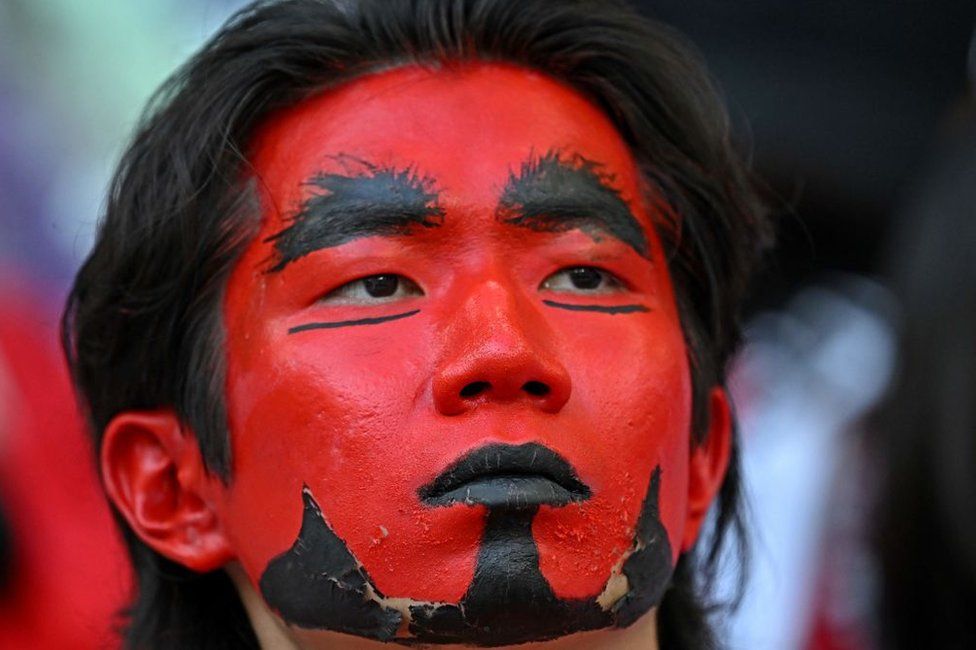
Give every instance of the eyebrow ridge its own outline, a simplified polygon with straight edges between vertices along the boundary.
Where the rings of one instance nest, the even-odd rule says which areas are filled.
[[[578,228],[596,239],[602,234],[613,236],[629,246],[643,257],[650,259],[649,243],[642,227],[617,189],[612,185],[613,177],[602,171],[600,163],[589,160],[578,154],[563,154],[556,150],[551,150],[540,156],[532,156],[521,164],[517,172],[512,171],[500,198],[496,216],[505,223],[542,232],[561,232]]]
[[[273,242],[278,259],[268,272],[278,272],[291,263],[315,251],[340,245],[359,238],[371,236],[402,236],[411,234],[417,227],[430,228],[443,225],[444,211],[438,204],[439,197],[433,178],[419,174],[414,167],[400,168],[376,165],[347,156],[341,156],[342,161],[352,160],[364,169],[358,174],[345,174],[318,172],[303,184],[314,188],[313,193],[288,220],[289,226],[266,238],[265,242]]]

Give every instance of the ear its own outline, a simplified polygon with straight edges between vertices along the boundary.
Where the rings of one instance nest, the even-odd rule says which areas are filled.
[[[682,553],[689,551],[695,544],[709,509],[723,483],[731,455],[732,441],[732,419],[728,397],[723,388],[715,387],[710,394],[710,415],[709,426],[706,438],[699,444],[693,443],[690,455],[687,512],[681,549]]]
[[[214,571],[234,557],[212,507],[205,498],[206,472],[196,439],[183,431],[179,418],[170,410],[121,412],[106,427],[101,447],[100,460],[103,480],[108,496],[139,538],[156,551],[177,563],[199,572]]]

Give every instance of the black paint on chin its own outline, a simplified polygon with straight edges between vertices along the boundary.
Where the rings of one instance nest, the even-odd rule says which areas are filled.
[[[631,555],[623,562],[622,572],[628,582],[628,592],[608,610],[601,607],[596,596],[585,599],[558,598],[540,570],[538,549],[532,533],[532,523],[539,508],[489,508],[473,579],[459,604],[418,604],[410,606],[409,636],[396,636],[403,619],[401,612],[381,604],[382,597],[343,541],[328,526],[307,488],[303,493],[305,508],[301,532],[291,549],[271,561],[260,580],[261,591],[268,604],[288,623],[302,628],[330,630],[406,645],[457,643],[489,647],[547,640],[588,630],[628,626],[661,602],[673,570],[668,536],[659,518],[659,490],[661,469],[654,469],[635,531]]]
[[[622,572],[628,580],[629,592],[608,610],[602,608],[595,597],[584,599],[563,599],[556,596],[540,570],[538,550],[530,527],[537,510],[490,509],[472,583],[459,605],[411,607],[410,631],[419,643],[465,643],[482,646],[496,646],[547,640],[575,633],[611,627],[627,627],[660,602],[668,586],[672,570],[670,546],[666,531],[660,521],[658,504],[661,469],[657,467],[653,472],[635,532],[634,551],[624,563]]]
[[[316,502],[306,486],[302,494],[304,505],[302,525],[298,538],[291,548],[271,561],[262,575],[259,586],[265,601],[288,623],[304,628],[332,630],[383,641],[392,640],[402,620],[402,614],[397,610],[384,607],[368,597],[367,586],[380,597],[365,570],[359,564],[345,543],[327,525]]]
[[[538,508],[527,510],[495,509],[489,510],[472,583],[458,605],[412,606],[410,630],[418,643],[463,643],[481,646],[497,646],[552,639],[574,632],[610,627],[614,625],[612,614],[602,609],[594,599],[570,600],[558,598],[540,570],[538,549],[532,534],[532,523]]]
[[[620,314],[641,313],[650,312],[649,308],[643,305],[636,304],[632,305],[609,306],[597,305],[583,305],[566,303],[562,303],[550,300],[543,300],[543,303],[551,307],[574,311],[585,311],[605,313],[613,315]]]

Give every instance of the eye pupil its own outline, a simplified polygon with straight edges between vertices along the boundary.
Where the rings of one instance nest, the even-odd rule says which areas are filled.
[[[399,285],[399,276],[390,274],[385,275],[377,275],[369,277],[363,279],[364,288],[369,295],[375,298],[388,297],[395,294]]]
[[[600,271],[591,267],[578,267],[570,270],[570,279],[574,287],[578,289],[594,289],[599,287],[603,277]]]

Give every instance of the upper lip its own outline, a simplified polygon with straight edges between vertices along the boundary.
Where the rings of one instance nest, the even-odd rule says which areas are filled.
[[[555,495],[545,498],[543,502],[554,500],[558,502],[583,501],[591,497],[590,488],[579,479],[569,462],[553,450],[539,443],[528,443],[517,445],[495,443],[479,447],[467,453],[444,469],[438,476],[417,491],[421,501],[430,505],[445,505],[467,500],[461,496],[467,487],[480,481],[494,479],[510,479],[513,484],[521,479],[542,479],[550,482]]]

